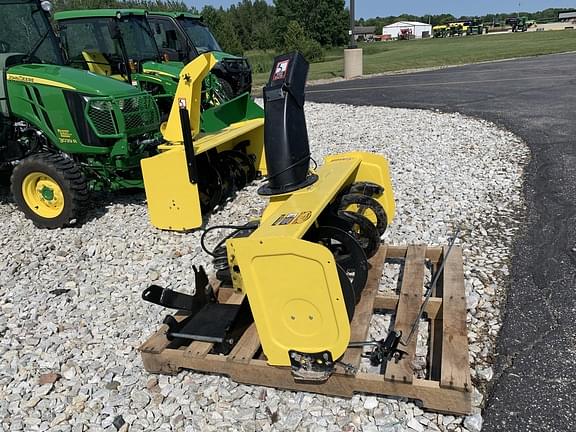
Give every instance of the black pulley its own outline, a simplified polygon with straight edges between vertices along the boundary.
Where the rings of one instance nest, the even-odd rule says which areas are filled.
[[[338,213],[338,217],[351,223],[348,233],[359,243],[368,259],[374,256],[378,250],[380,243],[380,236],[376,227],[370,220],[361,214],[344,210],[340,210]]]
[[[321,244],[328,248],[334,256],[337,265],[341,267],[346,273],[351,283],[355,296],[357,302],[360,299],[362,291],[366,284],[368,273],[368,264],[366,256],[362,248],[352,235],[341,229],[333,226],[319,226],[311,229],[304,237],[307,240]]]
[[[377,228],[379,235],[383,235],[387,227],[387,218],[385,210],[379,202],[370,196],[359,193],[349,193],[341,196],[339,203],[339,210],[353,211],[353,212],[367,217]],[[349,210],[350,206],[356,206],[356,210]]]

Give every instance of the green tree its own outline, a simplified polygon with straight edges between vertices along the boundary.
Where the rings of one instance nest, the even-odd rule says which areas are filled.
[[[276,10],[276,14],[278,18],[276,31],[283,33],[288,30],[288,25],[291,21],[295,21],[301,25],[307,35],[318,42],[323,46],[339,46],[344,44],[347,39],[347,34],[349,14],[345,8],[345,4],[344,0],[274,0]]]
[[[237,33],[244,49],[252,49],[256,48],[265,49],[273,47],[274,43],[270,38],[270,29],[274,16],[274,7],[269,5],[265,0],[243,0],[243,1],[231,6],[228,10]]]
[[[321,45],[316,41],[308,37],[300,24],[295,21],[290,21],[287,27],[287,31],[284,36],[283,45],[284,52],[300,51],[309,62],[318,61],[323,60],[323,51]]]
[[[241,55],[243,52],[243,47],[237,33],[236,32],[230,16],[221,6],[218,10],[211,6],[205,6],[202,10],[202,16],[221,46],[224,51],[233,54]]]

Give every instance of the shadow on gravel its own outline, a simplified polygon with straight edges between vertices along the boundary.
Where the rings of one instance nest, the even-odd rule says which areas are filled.
[[[10,191],[10,179],[11,171],[0,170],[0,205],[8,202],[12,202]]]
[[[76,228],[81,227],[85,224],[94,220],[97,220],[106,215],[110,206],[117,205],[123,205],[127,206],[136,205],[140,205],[145,206],[146,204],[144,191],[139,189],[132,190],[124,190],[113,192],[92,192],[89,196],[88,207],[82,219],[73,226]]]

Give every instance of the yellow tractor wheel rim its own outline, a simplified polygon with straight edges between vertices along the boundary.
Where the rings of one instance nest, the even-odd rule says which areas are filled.
[[[44,218],[54,218],[59,216],[64,209],[64,195],[62,190],[58,183],[51,177],[44,173],[34,172],[27,175],[24,180],[22,186],[22,191],[24,199],[29,208],[38,215]]]

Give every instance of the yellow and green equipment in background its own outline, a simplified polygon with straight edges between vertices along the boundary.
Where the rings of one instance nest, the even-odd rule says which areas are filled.
[[[185,221],[164,221],[159,227],[170,229],[187,229],[201,226],[202,212],[209,212],[264,171],[261,131],[263,111],[246,93],[212,108],[200,108],[204,93],[202,80],[214,65],[214,59],[209,54],[199,57],[176,75],[174,94],[178,93],[178,101],[171,95],[164,123],[153,95],[120,79],[113,79],[67,66],[59,41],[48,20],[49,11],[43,10],[38,0],[0,0],[0,24],[8,31],[0,43],[0,171],[11,173],[11,188],[16,204],[35,225],[44,228],[58,228],[81,222],[86,212],[90,191],[150,188],[152,207],[160,201],[153,198],[158,186],[143,182],[140,160],[162,152],[177,165],[164,165],[156,179],[168,190],[176,185],[169,180],[179,172],[178,159],[170,149],[184,148],[183,141],[194,136],[201,148],[198,152],[198,168],[193,193],[185,195],[185,209],[172,202],[177,217],[193,203],[193,216]],[[183,101],[192,120],[192,129],[183,133],[179,104]]]
[[[159,154],[142,160],[141,164],[151,224],[160,229],[182,231],[199,228],[203,224],[202,214],[212,210],[238,189],[254,180],[257,176],[266,174],[266,165],[264,156],[263,129],[264,122],[261,109],[251,101],[250,95],[246,93],[226,103],[201,113],[202,81],[217,62],[213,55],[209,53],[199,56],[183,68],[168,119],[160,127],[165,143],[158,146]],[[202,115],[204,119],[203,128],[200,123]]]
[[[161,52],[157,44],[154,32],[148,21],[148,12],[143,9],[83,9],[57,12],[54,16],[61,38],[71,66],[130,83],[152,94],[158,103],[160,113],[165,116],[170,109],[184,63],[178,60],[174,61],[165,53]],[[206,109],[232,99],[234,95],[229,86],[225,88],[215,75],[208,73],[203,82],[202,107]]]

